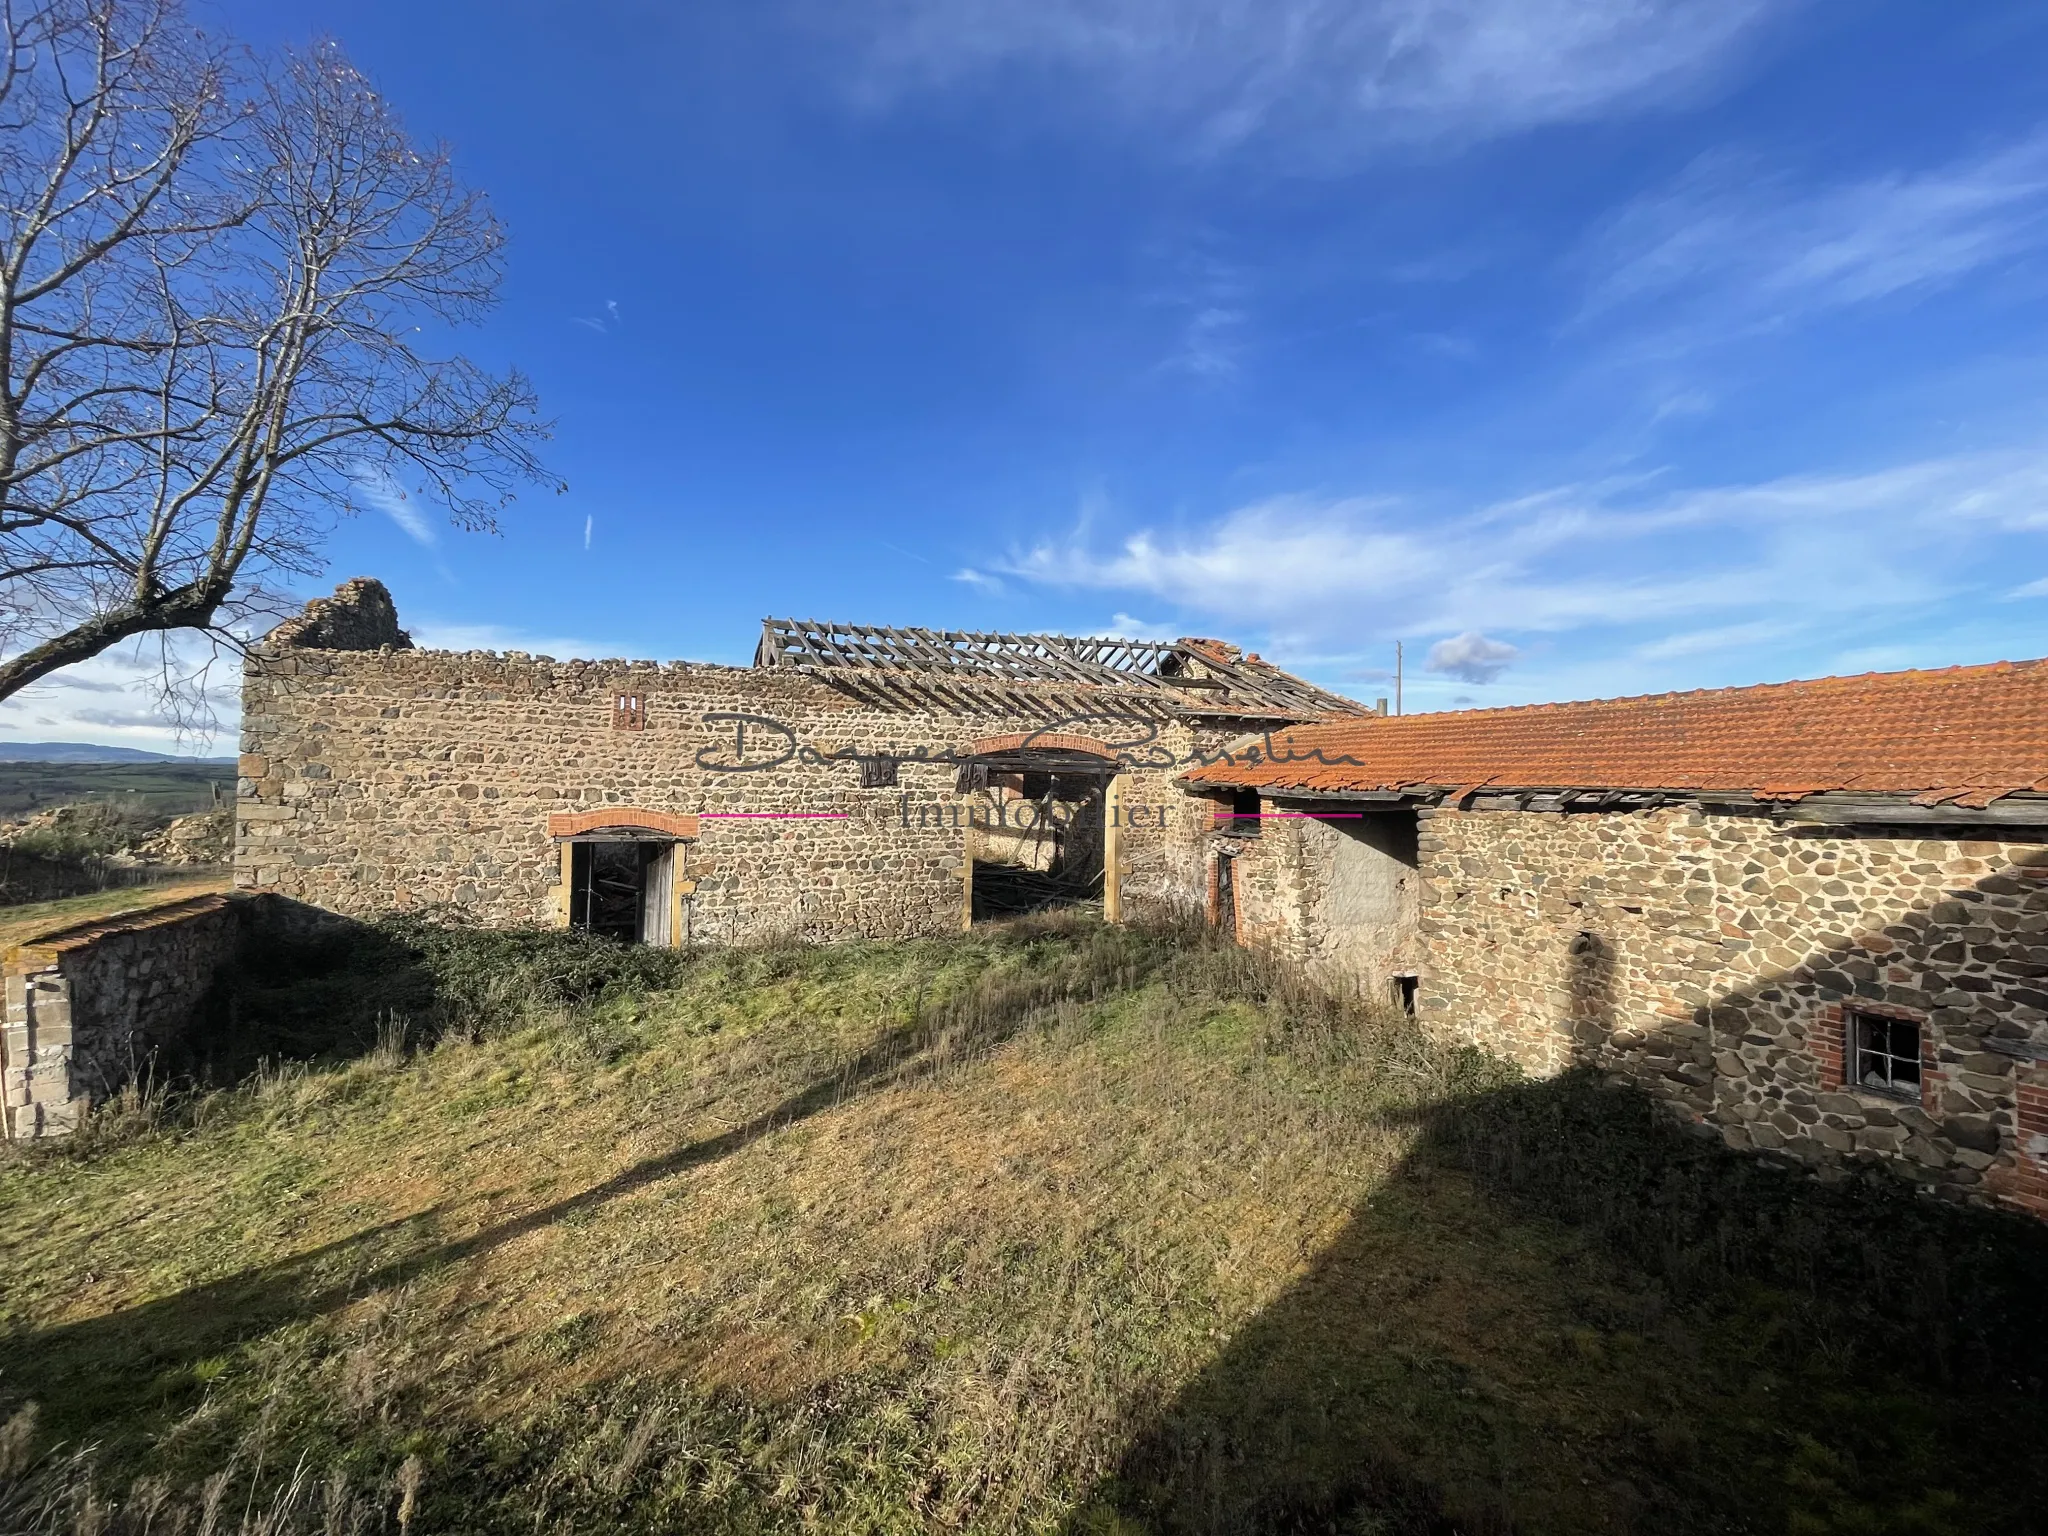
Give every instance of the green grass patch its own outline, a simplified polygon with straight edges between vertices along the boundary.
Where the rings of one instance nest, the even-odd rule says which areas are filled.
[[[945,941],[663,955],[548,933],[487,933],[394,922],[336,940],[277,945],[228,994],[261,1070],[0,1168],[0,1420],[0,1531],[196,1529],[211,1498],[217,1531],[696,1531],[2025,1532],[2047,1504],[2040,1320],[2048,1244],[2036,1226],[1935,1205],[1888,1181],[1823,1183],[1697,1142],[1643,1100],[1573,1078],[1538,1084],[1199,936],[1037,922]]]

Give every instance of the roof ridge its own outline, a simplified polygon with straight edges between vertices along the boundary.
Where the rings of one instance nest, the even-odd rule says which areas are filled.
[[[1734,687],[1370,719],[1353,724],[1334,717],[1277,731],[1238,758],[1197,766],[1183,781],[1289,790],[1388,790],[1420,785],[1510,787],[1671,791],[1745,789],[1766,799],[1796,799],[1829,787],[1885,793],[1972,790],[1956,803],[1980,807],[2001,796],[2048,783],[2048,712],[2040,704],[2048,683],[2048,661],[2027,660],[1869,673]]]
[[[1462,720],[1491,715],[1521,714],[1604,705],[1636,705],[1668,700],[1744,694],[1765,694],[1794,689],[1817,688],[1867,682],[1875,679],[1900,680],[1923,678],[1955,679],[1963,675],[2025,670],[2048,665],[2048,657],[1955,665],[1944,668],[1922,668],[1847,674],[1830,674],[1823,677],[1632,695],[1616,695],[1574,700],[1555,700],[1463,710],[1442,710],[1388,717],[1367,716],[1377,726],[1394,725],[1402,721],[1443,719],[1454,716]]]

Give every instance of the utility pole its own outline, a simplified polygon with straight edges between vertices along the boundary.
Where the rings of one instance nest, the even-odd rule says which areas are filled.
[[[1404,658],[1403,643],[1397,640],[1396,647],[1395,707],[1394,712],[1396,716],[1402,715],[1403,673]]]

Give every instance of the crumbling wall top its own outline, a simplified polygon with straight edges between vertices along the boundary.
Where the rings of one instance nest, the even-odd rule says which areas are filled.
[[[361,576],[339,584],[332,597],[312,600],[300,614],[283,622],[269,633],[265,642],[271,646],[335,650],[368,651],[383,648],[410,649],[413,643],[408,633],[399,627],[394,601],[382,581]]]

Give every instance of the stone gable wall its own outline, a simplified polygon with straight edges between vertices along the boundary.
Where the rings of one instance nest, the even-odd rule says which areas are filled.
[[[2048,1212],[2048,1062],[2048,884],[2048,848],[2036,843],[1959,841],[1782,828],[1758,817],[1669,809],[1639,813],[1423,812],[1424,967],[1420,1004],[1425,1016],[1540,1073],[1586,1062],[1663,1097],[1680,1116],[1711,1128],[1733,1146],[1786,1152],[1810,1162],[1883,1162],[1942,1192]],[[1846,1009],[1913,1021],[1922,1032],[1923,1080],[1919,1103],[1901,1102],[1843,1082],[1843,1030]]]
[[[1238,940],[1280,952],[1326,983],[1385,997],[1391,977],[1417,974],[1423,959],[1419,923],[1424,883],[1416,863],[1413,813],[1361,813],[1355,807],[1338,809],[1327,819],[1312,815],[1270,816],[1259,823],[1257,834],[1218,834],[1212,840],[1211,913],[1221,910],[1214,887],[1217,855],[1230,855]],[[1300,808],[1263,802],[1265,813]]]
[[[855,763],[793,760],[755,772],[719,772],[701,763],[763,762],[789,748],[910,758],[916,751],[962,751],[979,739],[1049,725],[1058,717],[887,710],[860,702],[800,674],[699,664],[557,661],[511,654],[281,649],[259,654],[246,669],[235,883],[352,916],[448,902],[489,923],[543,923],[555,920],[559,863],[547,816],[608,806],[707,814],[682,876],[697,883],[685,917],[694,940],[722,943],[782,932],[816,939],[937,933],[959,927],[965,828],[980,797],[955,794],[955,766],[902,761],[894,787],[861,789]],[[1180,795],[1165,764],[1127,772],[1122,801],[1142,813],[1124,836],[1126,901],[1136,907],[1194,901],[1209,807]],[[1170,757],[1220,749],[1223,733],[1164,725],[1155,747]],[[618,696],[638,695],[644,716],[637,730],[614,725]],[[845,820],[761,818],[769,811],[846,812]],[[754,715],[743,750],[737,740],[735,714]]]

